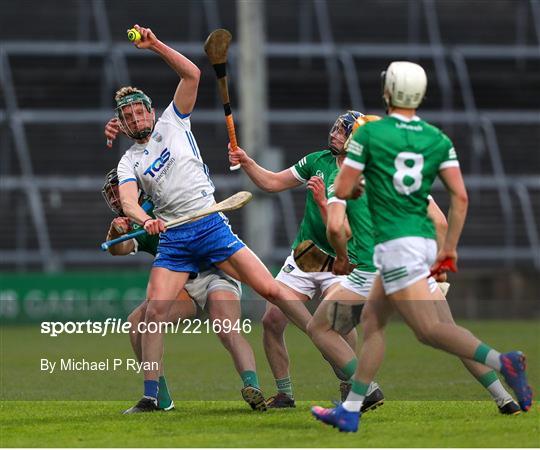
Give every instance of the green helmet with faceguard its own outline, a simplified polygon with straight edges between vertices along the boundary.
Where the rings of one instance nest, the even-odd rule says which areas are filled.
[[[152,103],[150,98],[141,91],[136,91],[123,96],[116,101],[116,107],[115,111],[118,118],[122,131],[128,136],[137,140],[143,139],[152,133],[155,123],[152,108]],[[138,126],[138,122],[142,122],[142,127]],[[136,105],[142,105],[141,109]],[[132,118],[131,122],[128,118]]]

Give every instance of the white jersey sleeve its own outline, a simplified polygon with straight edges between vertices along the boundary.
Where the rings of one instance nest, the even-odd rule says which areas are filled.
[[[173,126],[182,130],[189,131],[191,130],[191,124],[190,119],[191,113],[185,114],[180,113],[173,100],[169,105],[164,111],[159,120],[160,122],[168,124]]]
[[[117,167],[117,171],[119,183],[119,185],[129,181],[137,181],[136,174],[132,163],[131,162],[131,156],[127,151],[121,159]]]

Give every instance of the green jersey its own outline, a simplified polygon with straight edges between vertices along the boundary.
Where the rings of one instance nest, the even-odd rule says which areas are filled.
[[[359,199],[346,200],[346,212],[352,236],[347,245],[348,254],[351,262],[357,266],[357,269],[368,272],[375,272],[376,268],[373,264],[374,238],[373,237],[373,226],[367,200],[367,196],[364,194]],[[330,177],[327,182],[327,197],[330,203],[334,199],[338,201],[343,201],[335,198],[334,181],[339,172],[337,169]]]
[[[159,234],[152,235],[146,234],[133,238],[137,241],[138,246],[137,251],[141,251],[149,253],[154,256],[156,255],[159,242]],[[139,224],[133,224],[133,231],[136,231],[142,228]],[[146,212],[155,220],[155,216],[153,213],[153,208]]]
[[[366,181],[366,192],[374,228],[375,244],[403,237],[413,236],[436,239],[435,227],[427,214],[426,199],[430,193],[431,187],[440,170],[450,167],[459,167],[455,150],[451,141],[441,130],[415,117],[408,122],[405,117],[395,114],[376,121],[367,123],[356,131],[348,147],[345,164],[363,171]]]
[[[307,191],[304,215],[298,232],[295,240],[292,246],[293,250],[301,242],[308,240],[313,241],[318,248],[335,257],[335,252],[329,243],[326,237],[326,227],[321,217],[320,212],[311,192]],[[330,150],[324,150],[309,154],[296,163],[291,169],[294,176],[300,181],[306,183],[313,176],[318,176],[326,181],[335,170],[338,169],[337,160]]]

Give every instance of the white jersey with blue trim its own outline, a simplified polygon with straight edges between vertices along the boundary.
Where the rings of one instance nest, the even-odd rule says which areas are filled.
[[[184,215],[210,206],[215,203],[213,195],[215,188],[209,176],[209,171],[202,159],[198,146],[192,133],[189,115],[181,115],[172,101],[157,122],[150,140],[145,144],[136,143],[129,148],[120,160],[117,170],[120,184],[135,180],[146,194],[151,198],[154,205],[154,214],[159,218],[165,221],[170,221]]]

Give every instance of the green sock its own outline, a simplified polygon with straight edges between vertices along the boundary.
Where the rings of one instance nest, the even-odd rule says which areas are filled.
[[[496,381],[498,380],[498,378],[495,371],[491,370],[477,379],[486,389],[492,384]]]
[[[475,352],[473,358],[474,360],[483,364],[491,368],[499,371],[501,370],[500,353],[484,343],[480,343]]]
[[[240,375],[244,384],[244,387],[249,386],[259,388],[259,381],[257,375],[255,371],[247,370],[243,371]]]
[[[290,376],[287,376],[287,377],[275,380],[278,391],[278,392],[287,394],[290,398],[294,398]]]
[[[368,390],[370,386],[370,384],[366,384],[359,381],[353,379],[352,384],[352,392],[358,395],[365,397]]]
[[[158,407],[162,409],[167,408],[171,405],[172,401],[168,388],[166,380],[164,376],[160,376],[159,379],[158,403]]]
[[[355,373],[358,362],[357,358],[354,358],[350,361],[344,366],[341,369],[346,375],[350,379],[354,374]]]

